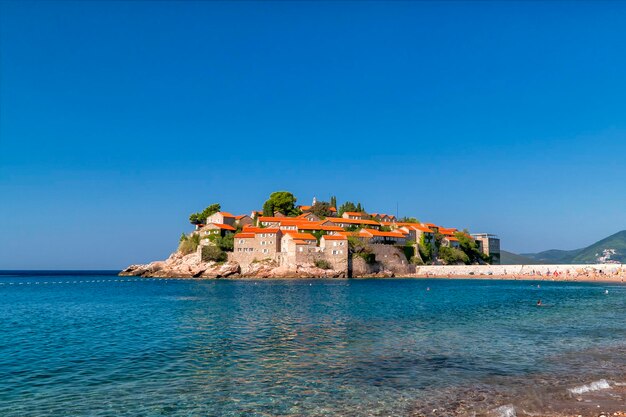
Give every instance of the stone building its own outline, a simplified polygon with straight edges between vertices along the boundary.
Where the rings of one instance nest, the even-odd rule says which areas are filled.
[[[217,212],[207,218],[206,223],[221,224],[227,224],[231,226],[234,226],[235,222],[235,216],[229,213],[225,212]]]
[[[481,251],[485,254],[491,257],[491,264],[496,265],[500,265],[500,239],[496,235],[485,233],[480,233],[476,234],[471,234],[471,237],[475,239],[479,244]]]

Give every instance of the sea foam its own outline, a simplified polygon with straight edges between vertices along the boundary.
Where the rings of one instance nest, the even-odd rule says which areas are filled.
[[[504,405],[492,410],[492,412],[495,416],[500,417],[516,417],[516,413],[515,409],[513,405],[507,404],[509,405]]]
[[[601,379],[602,380],[595,381],[589,384],[584,385],[568,389],[569,392],[573,394],[581,394],[593,391],[601,390],[606,389],[610,389],[611,387],[607,380]]]

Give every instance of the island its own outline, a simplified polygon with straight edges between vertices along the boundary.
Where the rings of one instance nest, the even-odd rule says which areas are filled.
[[[429,223],[423,223],[413,217],[398,217],[392,214],[367,212],[360,202],[345,201],[339,206],[335,196],[326,201],[319,201],[314,197],[311,205],[296,205],[297,198],[288,191],[278,191],[271,194],[260,210],[238,215],[223,211],[220,204],[211,204],[202,211],[190,215],[189,220],[195,230],[182,234],[177,249],[168,259],[143,265],[131,265],[119,274],[147,277],[214,278],[276,278],[313,277],[330,278],[410,276],[417,273],[422,266],[461,265],[497,265],[500,258],[500,241],[496,235],[485,233],[471,234],[467,229],[461,230]]]

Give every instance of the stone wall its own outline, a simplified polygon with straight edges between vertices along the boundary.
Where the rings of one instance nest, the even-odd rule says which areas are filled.
[[[571,277],[593,274],[606,275],[626,273],[626,265],[618,264],[579,264],[577,265],[457,265],[449,265],[445,266],[439,265],[417,266],[415,274],[421,276],[488,276],[492,275],[497,276],[536,276],[555,277],[555,271],[558,275],[573,276]]]

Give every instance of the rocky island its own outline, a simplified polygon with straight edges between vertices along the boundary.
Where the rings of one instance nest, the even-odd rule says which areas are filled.
[[[197,278],[272,278],[315,277],[328,278],[408,276],[416,273],[420,265],[482,265],[497,264],[500,256],[499,239],[491,234],[471,234],[466,230],[442,227],[433,223],[423,223],[412,217],[399,218],[385,213],[368,213],[361,204],[348,201],[337,207],[336,196],[327,201],[318,201],[314,197],[311,205],[296,205],[296,197],[291,192],[279,191],[270,195],[262,210],[236,216],[221,210],[220,204],[212,204],[201,212],[191,214],[189,218],[195,230],[181,235],[178,249],[165,260],[142,265],[131,265],[119,274],[125,276]]]

